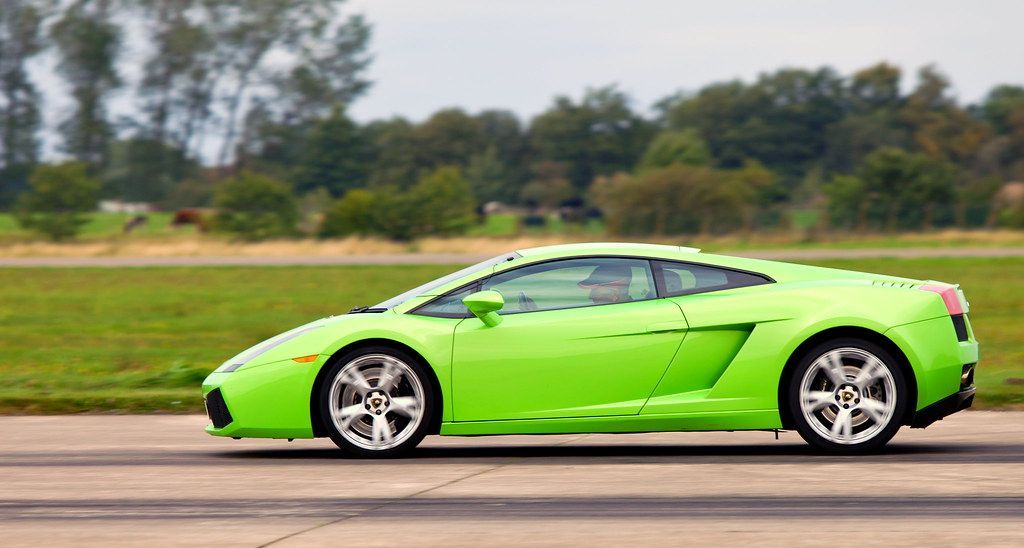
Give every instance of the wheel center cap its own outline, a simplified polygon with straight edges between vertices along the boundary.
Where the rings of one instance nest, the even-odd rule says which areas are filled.
[[[849,385],[845,385],[840,387],[835,396],[836,401],[845,408],[849,408],[853,404],[859,403],[859,391],[856,387]]]
[[[377,410],[382,408],[388,406],[388,396],[382,392],[372,392],[367,395],[365,402],[367,409],[373,410]]]

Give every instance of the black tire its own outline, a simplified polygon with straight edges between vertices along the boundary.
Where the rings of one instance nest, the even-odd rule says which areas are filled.
[[[889,351],[875,343],[857,338],[840,338],[825,342],[811,349],[800,358],[787,381],[786,402],[796,430],[805,441],[817,449],[834,454],[856,454],[880,450],[896,434],[903,422],[909,402],[909,392],[906,379],[897,361]],[[866,388],[855,386],[854,379],[872,362],[864,355],[876,358],[879,365],[870,365],[870,371],[878,374],[879,380],[872,384],[870,380],[861,382]],[[837,356],[842,367],[838,369],[845,375],[845,380],[838,384],[832,381],[835,368],[831,365]],[[831,391],[833,397],[827,402],[823,396]],[[859,370],[856,362],[864,358]],[[844,427],[848,422],[851,426],[849,430]],[[857,420],[864,421],[853,427]],[[807,390],[808,386],[817,390]]]
[[[347,455],[365,458],[389,458],[406,454],[419,444],[430,429],[433,421],[437,396],[433,382],[420,359],[396,348],[384,346],[361,347],[333,359],[321,387],[319,397],[320,413],[329,437]],[[413,388],[417,382],[421,389],[422,397],[419,407],[419,421],[413,426],[411,418],[406,425],[412,427],[407,434],[399,432],[405,438],[393,446],[369,447],[376,443],[375,413],[392,422],[387,428],[390,433],[393,425],[396,431],[403,417],[394,411],[399,406],[387,407],[392,400],[371,392],[382,384],[383,373],[379,378],[363,377],[370,389],[365,395],[359,396],[357,385],[338,378],[348,368],[360,368],[356,364],[366,361],[365,367],[373,367],[373,360],[386,356],[408,367],[397,381],[394,391],[390,391],[387,395],[393,398],[402,387]],[[364,398],[361,404],[369,406],[373,395],[386,402],[376,412],[367,407],[366,413],[355,418],[350,422],[362,421],[342,431],[345,418],[336,419],[332,406],[341,414],[342,403],[334,404],[332,400],[332,389],[336,384],[343,396]],[[355,431],[363,429],[373,430],[372,439],[364,440],[361,432]],[[344,376],[351,378],[347,371]]]

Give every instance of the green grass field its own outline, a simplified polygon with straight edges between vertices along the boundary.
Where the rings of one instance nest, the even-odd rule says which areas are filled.
[[[86,241],[100,239],[120,238],[125,237],[123,230],[124,224],[136,215],[116,213],[89,213],[87,217],[87,221],[77,238]],[[146,213],[149,222],[138,227],[131,232],[130,237],[162,238],[195,233],[195,229],[192,225],[174,229],[169,225],[174,214],[165,212]],[[6,243],[37,240],[42,237],[37,234],[22,229],[12,215],[8,213],[0,213],[0,243]]]
[[[588,219],[580,223],[566,223],[554,215],[547,216],[545,224],[541,226],[529,227],[521,226],[519,220],[515,214],[505,213],[497,213],[486,216],[482,223],[472,226],[467,232],[467,236],[502,238],[523,235],[539,236],[550,235],[583,236],[590,236],[606,234],[603,222],[599,219]]]
[[[356,305],[372,304],[414,285],[450,271],[453,267],[435,266],[272,267],[112,269],[0,269],[0,413],[38,413],[98,411],[143,412],[155,411],[192,412],[201,411],[199,385],[203,377],[223,360],[251,344],[312,319],[344,312]],[[971,301],[973,326],[982,342],[982,362],[978,373],[979,407],[1024,405],[1024,376],[1024,259],[924,259],[920,260],[832,261],[818,264],[962,283]]]

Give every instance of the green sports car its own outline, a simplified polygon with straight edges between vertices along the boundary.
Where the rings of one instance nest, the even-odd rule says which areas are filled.
[[[978,348],[967,314],[968,304],[958,285],[703,253],[696,249],[644,244],[577,244],[526,249],[498,256],[410,290],[384,302],[306,324],[251,347],[221,365],[202,385],[213,436],[298,439],[329,436],[344,452],[359,456],[392,456],[414,448],[426,434],[469,435],[794,429],[814,447],[841,454],[883,447],[903,424],[921,428],[972,404]]]

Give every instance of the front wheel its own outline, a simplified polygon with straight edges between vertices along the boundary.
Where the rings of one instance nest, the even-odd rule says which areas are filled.
[[[365,457],[388,457],[398,455],[414,448],[426,435],[433,407],[429,380],[418,360],[395,349],[384,347],[356,350],[336,360],[327,375],[320,394],[321,414],[325,419],[329,435],[336,445],[348,454]]]
[[[882,447],[895,435],[905,414],[908,397],[905,378],[892,355],[881,347],[871,342],[855,339],[842,339],[825,343],[807,353],[798,364],[790,380],[788,395],[790,414],[801,437],[811,445],[835,453],[853,453],[871,451]]]

